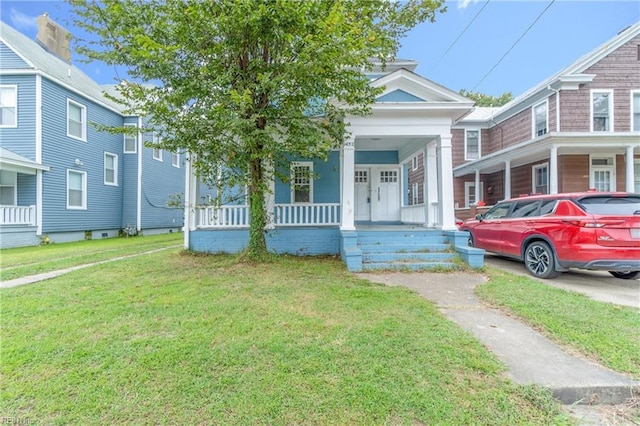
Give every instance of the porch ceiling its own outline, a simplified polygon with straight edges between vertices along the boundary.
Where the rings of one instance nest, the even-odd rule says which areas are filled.
[[[355,138],[355,149],[361,151],[373,151],[396,150],[410,146],[414,146],[425,145],[429,142],[435,139],[435,136],[419,136],[421,137],[409,136],[360,136]]]

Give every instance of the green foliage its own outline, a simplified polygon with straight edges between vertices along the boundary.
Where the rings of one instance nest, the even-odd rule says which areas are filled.
[[[277,0],[266,1],[246,0],[207,1],[123,0],[102,2],[91,0],[68,0],[77,15],[76,24],[99,37],[98,41],[85,41],[78,50],[90,59],[126,67],[130,76],[118,86],[122,103],[130,108],[130,113],[141,113],[149,117],[148,130],[162,134],[161,148],[173,151],[187,150],[199,177],[213,184],[248,187],[251,200],[251,252],[259,253],[265,246],[262,228],[265,213],[254,210],[265,206],[253,199],[268,192],[266,182],[276,175],[289,156],[325,158],[331,149],[340,147],[345,135],[344,115],[366,115],[379,90],[370,87],[360,70],[371,69],[371,58],[385,62],[395,56],[401,39],[409,29],[422,22],[433,21],[437,12],[444,12],[443,0],[419,0],[396,2],[387,0],[303,1]]]
[[[476,106],[487,107],[499,107],[504,105],[512,100],[513,96],[511,92],[506,92],[499,96],[495,96],[484,94],[479,92],[475,92],[469,91],[465,89],[461,89],[459,93],[464,96],[476,102]]]

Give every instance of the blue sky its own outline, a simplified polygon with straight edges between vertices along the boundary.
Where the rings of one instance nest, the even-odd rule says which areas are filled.
[[[435,23],[424,23],[417,27],[404,39],[398,57],[405,59],[414,59],[420,63],[417,72],[427,78],[456,91],[464,89],[495,95],[510,92],[517,96],[576,60],[616,35],[621,29],[640,21],[640,2],[633,0],[447,0],[448,11],[437,16]],[[45,12],[72,33],[77,34],[78,30],[70,22],[69,6],[62,1],[0,0],[0,19],[32,38],[36,35],[36,17]],[[89,64],[80,63],[76,54],[74,63],[100,84],[115,83],[116,70],[97,63]]]

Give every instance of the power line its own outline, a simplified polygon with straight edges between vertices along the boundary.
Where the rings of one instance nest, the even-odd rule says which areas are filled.
[[[482,7],[476,14],[463,30],[453,42],[452,42],[441,56],[431,68],[433,70],[440,62],[457,42],[471,25],[484,9],[488,4],[489,4],[490,0],[487,0]]]
[[[473,92],[493,71],[512,50],[531,29],[538,21],[551,6],[556,0],[551,0],[549,4],[545,8],[530,25],[525,31],[513,44],[507,51],[498,61],[482,78],[471,90]]]

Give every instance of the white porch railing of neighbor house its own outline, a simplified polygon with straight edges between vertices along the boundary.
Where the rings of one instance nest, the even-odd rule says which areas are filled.
[[[274,211],[274,218],[276,226],[336,226],[340,224],[339,207],[339,203],[319,203],[317,204],[276,204]],[[210,206],[196,209],[197,228],[247,228],[249,225],[249,213],[248,206],[244,205],[226,205],[224,206]]]
[[[35,214],[36,210],[34,205],[28,206],[8,206],[0,206],[0,225],[18,225],[35,226]]]
[[[425,208],[424,204],[416,204],[418,205],[404,206],[401,209],[401,223],[408,223],[425,224]]]
[[[277,204],[275,207],[275,222],[277,226],[321,226],[340,225],[339,208],[339,203],[318,203],[316,204]]]

